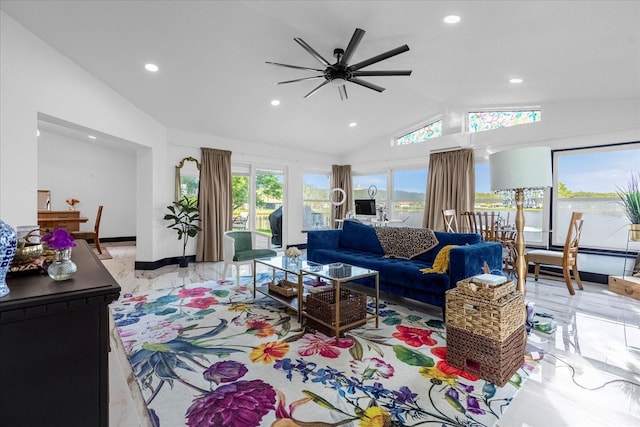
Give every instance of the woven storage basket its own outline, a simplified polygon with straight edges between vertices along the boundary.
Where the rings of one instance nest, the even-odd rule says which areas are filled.
[[[526,312],[523,295],[519,292],[515,292],[497,300],[488,300],[463,294],[455,288],[446,292],[446,325],[455,327],[469,331],[474,334],[484,336],[496,340],[502,341],[512,334],[514,330],[525,324]]]
[[[498,285],[485,287],[481,284],[473,283],[469,277],[468,279],[462,280],[457,283],[457,290],[462,294],[484,299],[493,300],[498,300],[515,292],[515,285],[513,281],[509,281]]]
[[[314,293],[307,296],[305,311],[310,315],[315,317],[332,326],[336,326],[336,314],[335,289]],[[340,289],[339,316],[340,326],[355,322],[366,318],[366,304],[367,298],[365,294],[344,289]],[[323,332],[332,332],[322,325],[312,319],[308,318],[308,325]]]
[[[268,287],[270,291],[286,297],[296,296],[298,292],[297,288],[298,284],[287,280],[281,280],[277,283],[269,282]]]
[[[446,338],[447,346],[446,360],[448,364],[491,382],[499,386],[504,386],[523,364],[526,338],[523,324],[503,341],[490,339],[465,330],[447,325],[447,334]]]

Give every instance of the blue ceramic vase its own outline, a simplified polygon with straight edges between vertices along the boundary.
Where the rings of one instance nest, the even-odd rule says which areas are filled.
[[[9,225],[0,219],[0,297],[7,295],[10,291],[6,281],[6,275],[16,252],[17,244],[17,238],[16,231]]]

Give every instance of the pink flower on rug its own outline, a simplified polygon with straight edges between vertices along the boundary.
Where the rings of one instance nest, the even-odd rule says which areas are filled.
[[[431,330],[409,327],[401,325],[396,326],[397,331],[392,336],[404,342],[408,345],[414,347],[419,347],[423,345],[432,346],[437,344],[437,341],[431,338],[432,331]]]
[[[337,340],[333,337],[329,337],[319,332],[315,334],[306,334],[297,341],[301,344],[298,354],[302,356],[310,356],[319,353],[321,356],[329,358],[335,358],[339,357],[341,348],[350,348],[354,345],[354,341],[350,338],[341,338]]]
[[[184,328],[179,324],[173,324],[168,321],[149,321],[142,327],[138,333],[140,342],[152,344],[153,343],[165,343],[177,338],[180,332]]]
[[[275,391],[270,385],[260,380],[242,381],[223,385],[195,400],[186,412],[187,426],[214,426],[237,427],[251,427],[258,426],[264,415],[274,409],[275,401]]]
[[[203,296],[211,292],[211,288],[201,287],[198,287],[194,288],[186,289],[182,289],[178,292],[177,296],[182,299],[193,297],[196,297]]]
[[[148,295],[139,295],[137,296],[131,296],[121,301],[124,302],[146,302]]]
[[[382,378],[391,378],[394,374],[394,369],[391,365],[386,363],[382,360],[377,358],[366,358],[362,360],[351,360],[350,365],[353,373],[361,375],[363,380],[369,380],[373,379],[376,380]]]
[[[216,298],[212,297],[205,297],[203,298],[193,298],[189,303],[185,304],[185,306],[202,309],[206,309],[210,307],[212,305],[218,304],[219,302]]]

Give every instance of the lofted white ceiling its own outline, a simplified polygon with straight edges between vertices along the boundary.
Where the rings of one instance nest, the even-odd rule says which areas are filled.
[[[443,114],[455,116],[472,109],[523,106],[542,106],[565,101],[640,97],[640,1],[150,1],[1,1],[0,9],[167,127],[247,141],[306,148],[313,151],[344,154],[373,143],[387,143],[395,134]],[[350,63],[358,62],[407,43],[411,50],[366,68],[370,70],[414,70],[410,77],[366,77],[371,82],[387,89],[381,93],[353,84],[347,84],[349,100],[341,101],[336,87],[328,85],[306,100],[302,97],[319,84],[318,79],[278,86],[274,82],[307,77],[316,73],[265,64],[265,60],[314,68],[324,67],[292,39],[299,37],[332,63],[334,48],[345,48],[357,26],[367,31]],[[462,22],[452,25],[443,23],[444,16],[458,14]],[[142,67],[149,61],[159,65],[160,71],[152,75]],[[513,76],[525,80],[521,85],[508,83]],[[272,98],[282,101],[278,108],[270,105]]]

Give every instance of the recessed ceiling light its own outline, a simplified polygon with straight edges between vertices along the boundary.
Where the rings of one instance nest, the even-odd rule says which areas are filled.
[[[151,72],[157,72],[159,69],[160,68],[156,65],[152,63],[148,63],[146,64],[145,65],[145,69]]]
[[[446,16],[443,20],[445,23],[452,24],[460,22],[461,19],[460,16],[454,15],[448,15],[450,16]]]
[[[357,125],[357,123],[355,122],[351,122],[350,124],[349,122],[349,127],[356,127]]]
[[[98,138],[97,137],[93,135],[88,135],[88,139],[89,138],[94,140]]]
[[[519,78],[512,78],[508,81],[511,83],[516,83],[514,84],[521,83],[523,82],[523,79]]]
[[[276,106],[280,105],[280,101],[276,99],[275,99],[270,102],[272,106]]]

